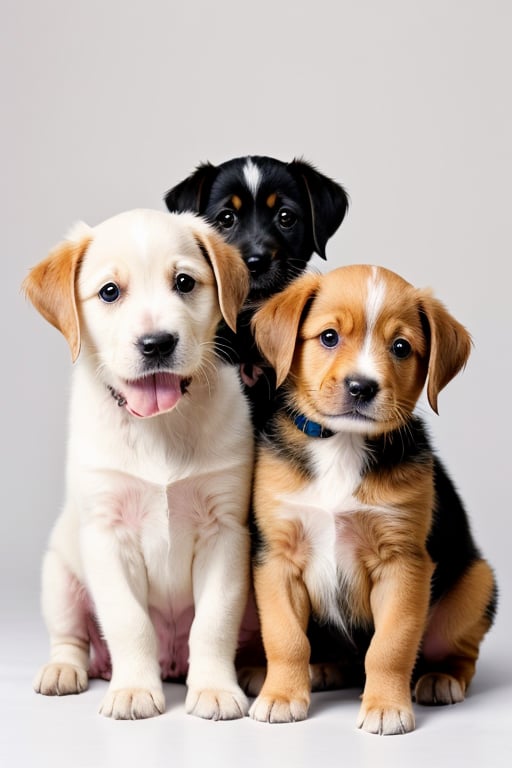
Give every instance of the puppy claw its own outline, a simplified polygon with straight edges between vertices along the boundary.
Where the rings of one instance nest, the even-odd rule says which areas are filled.
[[[465,688],[461,682],[454,677],[450,675],[442,673],[429,673],[422,676],[418,681],[415,688],[415,699],[417,703],[424,705],[445,705],[458,703],[464,700],[465,696]]]
[[[185,706],[186,712],[204,719],[217,720],[230,720],[242,718],[247,714],[248,708],[248,702],[246,696],[240,688],[230,690],[217,690],[209,689],[205,690],[193,689],[189,689],[186,699]]]
[[[368,709],[362,704],[357,722],[357,727],[372,734],[383,735],[395,735],[404,734],[413,731],[415,727],[415,721],[412,709],[384,708],[385,707],[373,708]]]
[[[165,700],[163,691],[132,688],[125,688],[112,691],[108,691],[102,703],[99,713],[103,716],[121,720],[133,720],[144,719],[157,716],[163,713],[165,709]]]
[[[59,696],[63,695],[80,694],[88,688],[88,675],[86,670],[71,664],[65,663],[51,663],[42,667],[34,681],[34,690],[38,693],[51,696],[55,695]]]
[[[249,714],[253,719],[264,722],[275,723],[287,723],[305,720],[307,718],[309,707],[309,697],[293,699],[288,699],[276,696],[264,696],[260,695],[253,704],[249,710]]]

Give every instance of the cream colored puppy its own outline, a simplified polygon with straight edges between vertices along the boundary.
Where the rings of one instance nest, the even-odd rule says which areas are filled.
[[[248,274],[237,252],[196,216],[143,210],[122,213],[93,228],[81,224],[28,275],[23,287],[38,311],[67,337],[74,361],[65,506],[53,530],[44,562],[42,605],[51,640],[51,661],[39,671],[34,689],[46,695],[79,693],[87,688],[89,676],[112,678],[100,713],[119,719],[151,717],[165,711],[161,678],[187,676],[186,711],[205,718],[228,719],[244,716],[248,703],[237,683],[234,662],[239,628],[247,597],[249,562],[247,522],[253,450],[249,410],[234,367],[223,364],[214,353],[214,335],[221,315],[232,329],[248,288]]]

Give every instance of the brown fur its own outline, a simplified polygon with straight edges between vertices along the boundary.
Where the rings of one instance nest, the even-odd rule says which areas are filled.
[[[76,242],[68,241],[62,242],[51,251],[47,258],[34,267],[23,283],[22,288],[37,310],[42,314],[45,319],[62,333],[70,346],[73,362],[77,360],[80,350],[80,336],[78,312],[75,291],[75,275],[85,252],[90,241],[90,237],[85,236]]]
[[[286,407],[316,422],[343,410],[343,383],[355,373],[368,329],[366,288],[375,273],[367,266],[341,268],[326,275],[305,275],[269,302],[254,317],[254,333],[263,355],[276,370],[278,384],[284,383],[284,408],[275,415],[271,430],[288,449],[283,453],[269,437],[260,442],[255,476],[254,509],[262,544],[255,559],[254,579],[268,664],[267,679],[250,713],[254,718],[274,722],[302,719],[307,716],[310,694],[308,671],[310,648],[306,632],[311,612],[329,619],[321,597],[307,589],[307,572],[315,536],[305,528],[297,507],[304,495],[314,478],[291,456],[314,455],[319,441],[306,435],[294,426]],[[352,495],[354,507],[333,516],[337,542],[349,552],[353,563],[339,585],[347,625],[369,627],[373,633],[365,660],[366,679],[358,725],[370,733],[402,733],[414,729],[410,684],[422,638],[425,664],[434,665],[419,679],[415,695],[422,704],[461,700],[474,672],[480,642],[491,621],[485,616],[495,587],[491,570],[484,560],[475,560],[452,590],[428,612],[434,564],[426,548],[435,504],[432,455],[421,460],[365,468]],[[430,405],[436,412],[439,393],[465,364],[472,344],[468,333],[429,292],[417,290],[393,273],[380,269],[377,276],[385,285],[385,301],[373,320],[371,356],[378,374],[379,392],[365,439],[393,439],[392,433],[409,424],[415,404],[426,382]],[[407,359],[397,360],[389,351],[396,337],[408,340],[413,350]],[[325,329],[335,329],[341,338],[338,349],[327,349],[318,340]],[[338,430],[366,434],[346,422]]]

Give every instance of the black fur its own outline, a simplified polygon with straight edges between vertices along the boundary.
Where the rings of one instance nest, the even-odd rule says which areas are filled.
[[[324,259],[327,242],[341,224],[348,208],[348,197],[343,187],[319,172],[308,162],[297,160],[287,163],[265,156],[244,156],[227,161],[217,166],[207,163],[201,165],[187,178],[171,189],[165,196],[166,205],[171,212],[194,212],[203,216],[221,232],[227,241],[238,248],[250,272],[250,292],[247,302],[239,316],[235,335],[223,322],[218,330],[217,351],[230,363],[242,365],[247,378],[251,377],[254,364],[263,368],[263,362],[254,342],[250,327],[251,316],[261,302],[282,289],[295,277],[302,273],[314,252]],[[254,424],[259,428],[265,420],[267,408],[275,390],[275,376],[267,367],[265,373],[247,392],[252,403]],[[251,190],[244,172],[248,163],[256,167],[260,177],[255,196]]]
[[[401,465],[405,468],[411,464],[433,464],[433,476],[435,503],[432,526],[427,541],[427,549],[435,567],[431,588],[431,604],[435,603],[452,588],[474,561],[481,558],[481,554],[473,539],[467,514],[462,501],[442,463],[433,452],[430,439],[424,422],[414,415],[403,427],[380,437],[366,439],[368,461],[363,473],[379,470],[388,471]],[[337,627],[312,616],[308,628],[312,663],[341,663],[345,675],[349,672],[345,685],[356,685],[364,680],[364,658],[373,634],[373,626],[351,625],[349,636]],[[304,443],[318,438],[301,437],[300,444],[294,442],[293,446],[282,439],[283,425],[292,420],[285,384],[278,392],[275,403],[277,407],[258,440],[290,462],[307,477],[313,477],[314,469],[308,458]],[[256,535],[253,554],[256,563],[265,555],[266,545],[264,537],[253,520],[253,529]],[[498,594],[496,586],[486,611],[487,620],[492,624],[496,611]],[[420,653],[414,675],[416,680],[426,669]]]
[[[427,542],[427,549],[436,567],[432,579],[431,601],[436,602],[452,587],[472,563],[482,556],[473,539],[466,510],[453,482],[439,458],[434,453],[423,421],[417,417],[412,417],[404,428],[375,440],[368,441],[371,459],[369,469],[376,468],[389,469],[394,466],[433,461],[433,477],[435,501],[432,525]]]

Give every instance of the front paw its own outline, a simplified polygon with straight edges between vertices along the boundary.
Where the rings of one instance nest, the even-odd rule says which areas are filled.
[[[79,694],[86,690],[88,686],[88,675],[86,670],[68,663],[49,663],[41,668],[34,681],[34,690],[38,693],[45,695],[62,695]]]
[[[429,673],[422,676],[418,681],[415,688],[415,701],[423,705],[444,705],[458,703],[464,700],[465,694],[465,683],[450,675],[442,673]]]
[[[229,720],[242,718],[247,714],[248,706],[248,700],[239,687],[227,690],[205,689],[189,688],[185,704],[186,712],[204,719],[217,720]]]
[[[357,722],[357,727],[370,733],[381,735],[391,735],[404,734],[413,731],[415,727],[415,722],[412,708],[407,706],[400,708],[381,706],[366,707],[364,703],[361,706]]]
[[[144,719],[157,716],[163,713],[165,709],[165,700],[163,692],[157,689],[124,688],[107,692],[99,711],[103,716],[123,720],[131,720]]]
[[[254,702],[249,710],[249,714],[253,719],[264,722],[275,723],[287,723],[304,720],[307,718],[309,707],[309,693],[301,696],[287,697],[281,695],[261,694]]]

